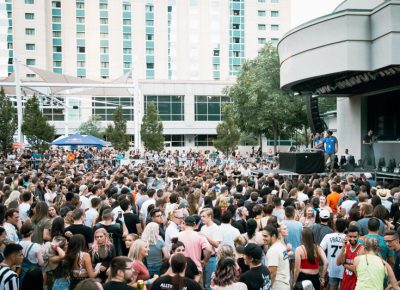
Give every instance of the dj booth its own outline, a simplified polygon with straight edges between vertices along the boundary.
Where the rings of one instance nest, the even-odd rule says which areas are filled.
[[[325,164],[324,153],[321,151],[314,151],[310,152],[280,152],[279,157],[280,169],[298,173],[301,174],[305,174],[320,173],[325,171]]]

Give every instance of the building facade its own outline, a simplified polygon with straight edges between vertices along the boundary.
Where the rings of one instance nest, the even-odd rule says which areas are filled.
[[[231,101],[223,97],[223,89],[233,83],[245,60],[254,58],[267,41],[276,45],[281,37],[290,27],[290,0],[99,0],[74,0],[68,1],[52,0],[0,0],[0,79],[14,72],[13,57],[17,56],[21,64],[65,75],[105,82],[117,79],[134,69],[143,97],[142,103],[144,113],[146,104],[151,101],[156,102],[163,121],[166,135],[180,135],[171,139],[182,140],[179,144],[194,144],[194,135],[216,135],[215,126],[221,118],[221,104]],[[63,116],[67,110],[56,109],[44,109],[50,120],[55,122],[59,135],[64,133],[62,128],[66,125],[73,131],[78,123],[85,121],[93,114],[99,115],[104,121],[109,121],[116,103],[123,106],[129,123],[134,116],[132,96],[108,96],[85,95],[68,101],[75,110],[70,117]],[[38,77],[34,72],[21,73],[22,80],[35,81]],[[64,124],[66,118],[71,124]]]

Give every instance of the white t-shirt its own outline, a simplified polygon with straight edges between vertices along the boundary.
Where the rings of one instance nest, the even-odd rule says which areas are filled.
[[[267,258],[268,266],[273,266],[277,267],[276,277],[275,281],[280,281],[289,285],[290,279],[290,270],[289,257],[287,252],[287,248],[279,241],[277,241],[269,248],[267,254]]]
[[[233,249],[235,249],[234,240],[236,237],[240,236],[240,231],[236,228],[229,224],[221,224],[219,227],[222,234],[222,238],[221,245],[226,244],[232,246]]]
[[[213,223],[212,225],[208,226],[204,225],[201,229],[202,234],[203,233],[212,240],[221,242],[223,239],[223,238],[220,227],[217,224]],[[213,254],[215,254],[216,250],[213,246]]]
[[[88,198],[85,196],[82,195],[80,196],[81,208],[86,211],[87,210],[91,207],[91,203],[89,199],[90,198]]]
[[[302,192],[298,192],[298,195],[297,200],[303,202],[308,201],[309,199],[308,195],[306,195],[306,194]]]
[[[344,201],[341,205],[340,207],[345,209],[346,210],[346,214],[349,214],[349,212],[352,207],[357,201],[353,200],[351,200],[347,199],[349,200]]]
[[[19,215],[22,222],[26,222],[25,221],[28,216],[28,212],[30,209],[30,205],[27,203],[21,203],[18,208],[19,212]]]
[[[31,246],[32,242],[26,241],[21,241],[19,244],[23,247],[23,251],[24,257],[27,253],[28,255],[28,257],[27,257],[30,262],[36,264],[38,263],[37,255],[38,255],[37,253],[41,254],[42,252],[42,246],[36,243],[33,243],[33,245],[28,254],[29,247]]]
[[[332,233],[326,235],[321,242],[320,246],[323,250],[327,252],[328,263],[328,269],[329,277],[332,277],[342,279],[343,275],[344,267],[342,266],[337,266],[336,261],[339,254],[343,245],[343,240],[345,239],[346,235],[342,233]]]
[[[147,218],[148,211],[147,210],[150,204],[154,204],[155,206],[155,202],[156,202],[154,198],[151,198],[147,200],[142,204],[140,212],[141,215],[144,220]]]
[[[98,211],[94,208],[91,208],[87,211],[86,211],[84,224],[87,226],[92,228],[93,227],[93,223],[94,221],[99,215]]]

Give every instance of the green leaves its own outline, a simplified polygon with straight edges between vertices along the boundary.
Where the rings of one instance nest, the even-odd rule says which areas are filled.
[[[46,118],[43,114],[39,107],[39,103],[36,95],[33,95],[26,103],[23,117],[22,132],[25,135],[28,142],[33,148],[38,150],[42,152],[48,148],[50,142],[52,142],[55,137],[56,133],[54,126],[49,124]]]
[[[163,150],[164,146],[163,127],[161,120],[160,122],[160,117],[156,108],[156,105],[151,101],[147,106],[147,115],[143,116],[141,128],[141,138],[145,146],[146,150],[151,150],[159,152],[159,151]]]
[[[110,141],[115,149],[120,150],[125,150],[129,148],[129,137],[126,133],[127,129],[127,121],[123,118],[123,114],[122,107],[118,106],[115,110],[113,114],[113,125],[110,124],[106,129],[105,133],[107,137],[108,141]]]
[[[304,100],[293,96],[291,92],[286,92],[280,89],[280,72],[279,57],[276,48],[268,43],[260,52],[259,56],[252,60],[246,61],[242,67],[241,73],[238,77],[235,85],[225,90],[228,96],[232,98],[233,102],[233,110],[236,121],[241,131],[254,134],[257,136],[261,134],[273,137],[275,141],[279,135],[284,134],[292,135],[295,129],[303,127],[306,123],[306,113]]]
[[[79,134],[84,135],[89,135],[94,136],[99,138],[103,138],[104,132],[104,131],[99,122],[101,121],[101,117],[100,117],[96,115],[92,115],[90,119],[87,121],[82,123],[79,127],[77,131]]]
[[[216,148],[221,151],[227,156],[234,151],[239,142],[240,138],[240,132],[239,128],[235,123],[235,122],[231,105],[225,105],[223,108],[223,121],[217,125],[217,139],[214,140],[213,143]]]
[[[17,128],[17,119],[16,110],[13,106],[11,101],[5,96],[4,90],[5,89],[1,88],[0,93],[0,133],[1,131],[0,138],[0,149],[2,153],[6,156],[9,151],[11,150],[13,141],[13,136]]]

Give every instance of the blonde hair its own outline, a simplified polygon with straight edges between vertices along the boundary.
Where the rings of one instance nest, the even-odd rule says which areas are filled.
[[[377,252],[379,248],[378,240],[375,238],[368,238],[365,240],[365,244],[364,246],[366,251],[372,251]]]
[[[208,217],[209,216],[213,217],[213,210],[210,208],[205,208],[201,210],[200,213],[201,214],[205,213]]]
[[[150,222],[144,229],[143,233],[142,234],[142,239],[147,242],[148,242],[149,245],[155,245],[159,239],[159,224],[158,224],[154,222]]]
[[[136,239],[138,240],[135,240],[130,249],[128,255],[128,257],[132,259],[133,260],[139,260],[140,256],[140,253],[143,247],[145,247],[149,244],[147,242],[141,239]]]
[[[10,195],[4,203],[4,205],[8,208],[10,203],[16,200],[19,202],[20,194],[21,193],[17,190],[13,190]]]

